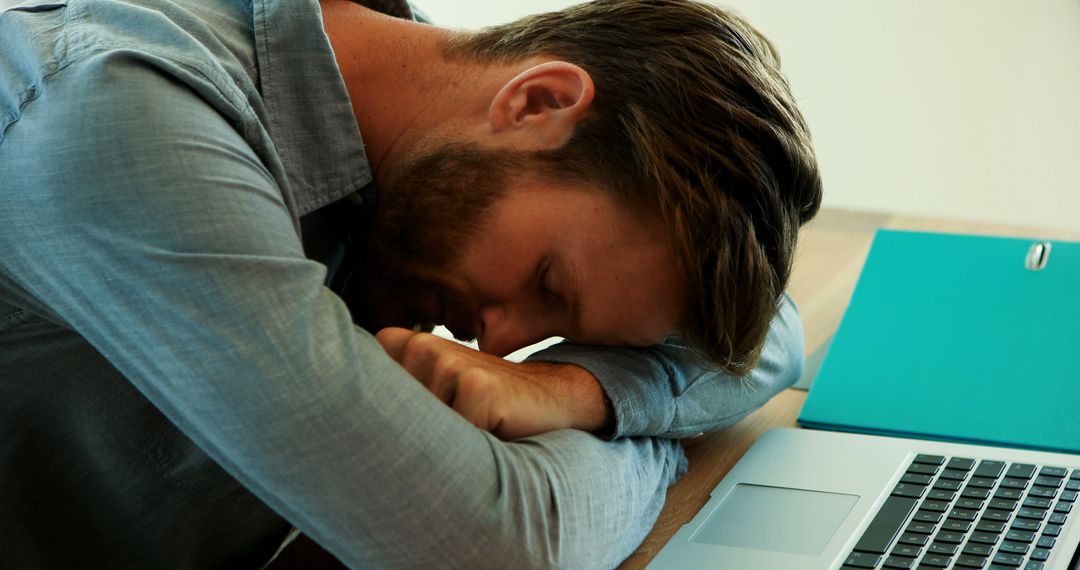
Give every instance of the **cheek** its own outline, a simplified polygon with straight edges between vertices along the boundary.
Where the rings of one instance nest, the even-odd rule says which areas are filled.
[[[618,299],[610,305],[610,312],[613,323],[633,344],[644,345],[654,344],[677,332],[682,318],[685,302],[685,287],[669,262],[647,271],[636,272],[613,281],[615,291],[622,295],[612,295]]]

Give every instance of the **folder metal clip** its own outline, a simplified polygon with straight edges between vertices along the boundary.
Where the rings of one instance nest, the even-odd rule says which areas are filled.
[[[1039,271],[1043,270],[1048,262],[1052,244],[1047,241],[1042,242],[1035,242],[1030,247],[1025,262],[1026,269],[1033,271]]]

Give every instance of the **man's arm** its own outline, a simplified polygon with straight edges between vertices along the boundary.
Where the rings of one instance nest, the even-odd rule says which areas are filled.
[[[689,349],[673,340],[649,348],[624,348],[561,343],[531,356],[525,363],[512,363],[428,334],[389,328],[378,335],[389,354],[442,400],[475,425],[507,440],[561,428],[577,428],[611,438],[638,436],[687,437],[729,425],[751,413],[800,377],[803,367],[803,330],[795,305],[786,295],[773,321],[758,365],[746,377],[734,377],[696,358]]]
[[[274,177],[227,120],[151,61],[120,52],[97,55],[53,74],[0,140],[0,271],[90,342],[177,426],[246,487],[348,565],[358,567],[612,567],[645,536],[684,460],[675,442],[647,437],[605,442],[581,431],[563,430],[508,444],[467,423],[391,360],[372,336],[354,327],[343,303],[322,286],[325,268],[305,258]]]
[[[561,343],[532,355],[530,361],[553,362],[576,365],[590,372],[602,387],[613,408],[614,424],[610,437],[645,435],[681,438],[731,425],[766,403],[774,395],[795,383],[802,374],[804,346],[802,322],[793,301],[785,294],[779,311],[772,324],[758,365],[747,377],[734,377],[695,359],[689,349],[674,340],[645,349],[601,347]]]

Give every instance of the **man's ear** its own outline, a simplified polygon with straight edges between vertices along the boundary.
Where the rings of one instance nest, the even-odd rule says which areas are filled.
[[[530,67],[510,80],[501,88],[492,101],[489,110],[489,122],[494,134],[511,138],[514,146],[521,150],[537,150],[558,148],[568,141],[576,125],[592,104],[594,93],[594,85],[588,73],[579,66],[563,61],[550,61]]]

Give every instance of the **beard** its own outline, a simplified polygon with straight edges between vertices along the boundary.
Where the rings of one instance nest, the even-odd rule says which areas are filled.
[[[524,157],[518,152],[485,150],[474,145],[450,143],[408,159],[389,176],[379,191],[375,218],[361,251],[361,259],[343,295],[356,323],[372,332],[388,326],[413,327],[417,324],[427,331],[445,318],[438,307],[459,303],[433,279],[433,275],[449,272],[459,259],[464,246],[477,232],[490,206],[505,193],[509,176],[524,164]],[[472,327],[457,326],[456,331]],[[460,307],[454,314],[464,314]]]

